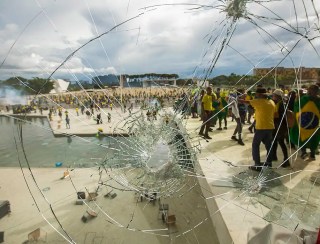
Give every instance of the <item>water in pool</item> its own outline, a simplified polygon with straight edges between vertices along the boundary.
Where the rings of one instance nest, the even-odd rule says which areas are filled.
[[[0,116],[0,167],[19,167],[18,155],[17,152],[14,137],[18,142],[18,146],[20,160],[24,167],[28,166],[23,158],[18,137],[18,124],[22,123],[23,135],[23,140],[27,157],[31,167],[56,167],[56,163],[62,162],[62,167],[90,167],[101,161],[100,159],[113,154],[113,150],[108,149],[105,147],[116,147],[117,141],[110,137],[96,138],[98,137],[87,137],[83,138],[73,137],[53,137],[47,118],[28,118],[29,123],[27,122],[21,122],[12,118]],[[123,138],[119,140],[127,140]]]

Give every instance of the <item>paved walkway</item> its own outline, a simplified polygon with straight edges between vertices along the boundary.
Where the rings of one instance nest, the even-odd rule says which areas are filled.
[[[198,157],[200,166],[213,195],[219,196],[213,199],[208,199],[207,202],[214,201],[217,203],[217,210],[213,211],[212,215],[220,213],[230,233],[234,243],[247,243],[247,236],[249,231],[255,227],[263,227],[269,223],[266,220],[273,222],[292,230],[298,225],[310,228],[319,226],[319,221],[313,221],[308,218],[314,215],[319,216],[320,211],[318,194],[320,194],[319,179],[317,184],[314,184],[316,177],[320,176],[319,172],[320,168],[319,159],[312,162],[306,162],[294,156],[291,162],[292,168],[286,169],[282,168],[274,169],[268,169],[260,176],[267,177],[263,186],[256,194],[254,189],[250,188],[250,183],[260,174],[256,172],[248,170],[248,166],[253,164],[251,153],[251,146],[253,135],[249,132],[247,124],[243,128],[243,139],[245,146],[238,145],[237,142],[231,140],[231,136],[236,124],[229,122],[228,130],[216,131],[210,133],[213,139],[206,141],[196,136],[199,130],[195,130],[200,126],[198,119],[190,119],[187,123],[187,129],[190,133],[193,140],[193,144],[198,144],[200,140],[202,150]],[[261,146],[261,151],[262,161],[265,161],[266,150]],[[282,153],[278,146],[278,159],[282,160]],[[280,164],[280,162],[273,162],[273,167],[277,168]],[[258,186],[254,182],[251,186]],[[304,207],[302,210],[301,203]]]
[[[229,121],[228,130],[216,131],[210,133],[213,139],[206,141],[198,136],[199,127],[202,123],[197,119],[187,119],[186,126],[193,145],[200,144],[201,151],[198,157],[199,161],[198,173],[202,171],[203,175],[199,174],[199,180],[203,194],[207,197],[206,202],[217,231],[220,243],[228,243],[232,242],[241,244],[247,242],[247,234],[254,227],[264,227],[270,220],[291,229],[297,223],[312,226],[317,222],[303,217],[311,215],[311,210],[319,214],[317,199],[313,194],[319,194],[318,185],[312,184],[308,185],[317,174],[319,167],[319,160],[311,162],[304,162],[298,158],[291,162],[293,167],[289,169],[279,168],[265,171],[266,180],[253,183],[259,173],[246,169],[252,164],[251,145],[253,135],[247,130],[248,126],[244,126],[243,135],[244,146],[239,145],[230,139],[235,126],[234,122]],[[50,124],[56,135],[64,133],[82,135],[93,135],[97,133],[98,129],[102,128],[104,133],[108,134],[119,133],[123,134],[128,133],[117,129],[123,127],[123,118],[130,115],[117,110],[101,112],[103,124],[99,125],[91,118],[86,118],[86,115],[77,115],[73,109],[68,109],[71,129],[65,128],[64,113],[62,121],[58,116],[54,116]],[[107,122],[107,112],[111,112],[112,123]],[[264,186],[260,189],[252,188],[262,182]],[[261,146],[262,162],[266,153]],[[303,202],[305,207],[299,210],[298,206]],[[274,167],[278,166],[281,162],[274,162]],[[280,160],[282,153],[279,151],[278,156]],[[306,191],[311,192],[308,196]]]
[[[88,116],[85,114],[83,114],[79,111],[77,116],[75,109],[68,109],[63,111],[62,119],[57,115],[52,115],[52,121],[50,121],[51,128],[53,129],[55,135],[64,134],[64,133],[71,134],[75,134],[81,136],[92,136],[97,134],[98,130],[102,128],[102,134],[107,135],[117,134],[121,135],[125,135],[129,132],[123,130],[125,117],[126,118],[130,116],[128,109],[124,112],[117,108],[112,110],[110,109],[101,109],[101,111],[94,111],[93,116]],[[65,111],[68,111],[69,116],[70,120],[70,129],[66,129],[65,115]],[[100,112],[103,124],[97,124],[96,117]],[[134,108],[132,113],[140,113],[140,109]],[[111,116],[110,122],[108,122],[108,112]],[[144,109],[143,111],[144,115],[146,112]]]

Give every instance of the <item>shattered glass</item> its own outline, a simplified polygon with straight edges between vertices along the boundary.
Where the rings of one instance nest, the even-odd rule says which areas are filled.
[[[41,219],[35,225],[44,226],[48,243],[141,243],[142,239],[146,243],[215,243],[233,240],[243,244],[247,233],[253,228],[270,223],[283,227],[294,237],[297,227],[315,231],[320,225],[320,209],[319,160],[307,165],[297,157],[301,148],[290,150],[291,169],[282,169],[278,163],[272,169],[264,167],[260,173],[248,170],[248,166],[252,165],[250,136],[245,137],[246,144],[242,151],[229,142],[229,134],[214,134],[212,144],[197,135],[202,122],[197,123],[187,116],[193,103],[192,88],[186,85],[181,87],[172,86],[183,98],[176,108],[172,100],[160,108],[156,117],[146,115],[146,111],[155,109],[157,101],[151,99],[151,91],[141,106],[137,106],[129,113],[125,111],[122,95],[114,99],[112,125],[106,127],[110,132],[106,139],[98,133],[92,138],[63,131],[64,141],[55,142],[56,150],[49,137],[59,124],[49,124],[32,119],[4,114],[5,119],[14,119],[8,138],[12,154],[2,155],[4,166],[10,166],[9,161],[15,157],[16,166],[24,173],[18,176],[25,193],[32,198],[33,205]],[[92,52],[92,47],[98,47],[109,65],[113,63],[121,70],[125,70],[118,58],[109,54],[108,44],[113,40],[112,35],[124,32],[135,33],[125,37],[135,44],[142,43],[142,50],[138,45],[130,51],[142,53],[148,49],[157,48],[147,43],[155,36],[147,37],[143,29],[148,27],[144,21],[145,15],[166,30],[171,27],[161,26],[160,22],[169,16],[163,14],[182,13],[186,17],[206,15],[210,21],[204,35],[197,36],[199,44],[204,45],[198,65],[192,64],[194,78],[199,78],[202,84],[214,74],[217,67],[226,67],[235,56],[250,66],[247,75],[255,68],[262,66],[273,67],[266,75],[273,74],[277,86],[277,68],[283,66],[302,67],[305,60],[304,52],[310,51],[317,61],[313,66],[319,66],[320,8],[314,0],[285,0],[288,12],[281,12],[280,1],[270,0],[225,0],[220,1],[189,1],[185,3],[166,1],[139,4],[135,1],[127,1],[121,16],[124,21],[117,23],[112,15],[111,27],[98,32],[94,14],[85,0],[84,9],[90,17],[94,35],[75,45],[62,37],[61,41],[70,44],[70,52],[63,54],[65,58],[54,62],[54,66],[39,66],[39,70],[48,80],[57,77],[62,70],[69,72],[81,87],[86,99],[93,99],[92,94],[84,89],[73,66],[80,60],[89,71],[87,77],[93,77],[102,72],[94,69],[84,57]],[[15,53],[23,53],[25,47],[18,42],[23,39],[28,43],[30,36],[25,30],[34,30],[32,23],[41,21],[36,14],[22,29],[19,36],[1,57],[0,72],[11,66]],[[40,181],[40,176],[45,173],[40,170],[39,157],[45,162],[51,153],[57,162],[64,162],[69,181],[57,181],[56,173]],[[9,222],[3,229],[11,235],[27,235],[18,229],[22,226],[27,234],[35,228],[28,223],[29,219],[22,218],[18,224]],[[50,6],[35,0],[35,6],[45,18],[49,27],[57,36],[61,35],[50,15]],[[292,81],[292,88],[301,88],[302,84],[299,75],[299,68],[295,68],[296,75]],[[36,99],[46,98],[50,105],[60,105],[39,90]],[[168,89],[153,81],[153,86],[163,93],[169,95]],[[104,124],[111,109],[101,108]],[[94,134],[98,131],[83,117],[80,122],[93,128]],[[228,226],[231,237],[225,236],[221,226]],[[243,86],[245,81],[243,76],[232,86]],[[59,196],[61,187],[68,189],[67,195]],[[87,199],[76,198],[79,192],[85,192]],[[249,32],[255,33],[253,38],[249,40],[244,36]],[[168,212],[172,217],[176,227],[170,226]],[[113,97],[108,91],[101,91],[105,97]],[[43,138],[39,145],[35,143],[37,135]],[[251,49],[250,45],[261,46],[259,51]],[[69,112],[73,120],[77,119],[75,112]],[[41,135],[32,132],[32,128],[41,131]],[[62,103],[63,109],[69,109],[69,105]],[[116,3],[106,3],[106,9]],[[133,15],[128,15],[129,9],[134,9]],[[74,99],[81,100],[76,94],[72,94]],[[64,24],[73,26],[66,19]],[[41,57],[46,61],[53,57]],[[75,198],[80,206],[74,206]],[[261,77],[255,85],[263,82]],[[246,91],[254,89],[252,84]],[[197,33],[198,29],[187,30]],[[82,104],[89,110],[88,104]],[[3,125],[8,122],[1,119]],[[7,135],[9,130],[2,130]],[[19,77],[18,71],[14,76]]]

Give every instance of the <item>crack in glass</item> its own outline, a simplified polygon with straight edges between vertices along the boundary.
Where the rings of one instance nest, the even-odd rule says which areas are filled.
[[[94,192],[85,187],[85,193],[102,195],[115,208],[124,201],[120,193],[135,199],[123,211],[123,215],[118,215],[101,200],[87,202],[83,201],[87,208],[95,213],[102,213],[103,218],[113,227],[132,232],[138,232],[145,236],[165,237],[163,244],[176,240],[182,243],[200,243],[201,231],[195,232],[204,225],[211,227],[211,219],[231,206],[244,211],[242,223],[246,225],[251,221],[246,219],[249,215],[288,229],[293,235],[298,226],[315,229],[320,226],[319,195],[319,167],[306,168],[296,161],[302,145],[296,150],[291,150],[290,160],[293,170],[285,171],[278,167],[270,168],[264,167],[259,174],[246,169],[251,163],[247,152],[243,161],[231,155],[226,158],[220,145],[208,146],[207,141],[199,139],[197,132],[202,121],[195,127],[190,127],[189,111],[194,103],[199,91],[194,92],[193,88],[186,85],[180,88],[172,86],[180,97],[179,102],[175,104],[168,102],[167,106],[158,106],[161,102],[148,96],[149,102],[143,101],[140,107],[127,114],[122,92],[115,96],[108,90],[101,90],[101,96],[113,101],[116,116],[121,117],[110,130],[115,137],[111,137],[106,141],[97,133],[98,142],[88,138],[67,133],[66,147],[71,150],[74,143],[80,142],[103,150],[92,153],[90,162],[84,153],[82,159],[65,150],[65,158],[69,163],[69,170],[76,172],[81,168],[89,166],[93,172],[86,176],[95,182]],[[95,29],[95,35],[76,48],[72,49],[59,64],[48,70],[43,66],[38,69],[45,74],[48,81],[58,75],[59,71],[66,70],[71,74],[83,91],[81,95],[71,93],[71,99],[77,100],[86,110],[90,110],[89,100],[106,118],[111,111],[102,108],[94,98],[94,94],[85,90],[77,76],[72,71],[72,65],[79,59],[85,60],[84,53],[99,41],[107,60],[111,63],[111,59],[103,40],[110,35],[122,31],[131,31],[130,24],[147,16],[156,16],[163,11],[175,9],[190,14],[205,13],[211,15],[218,13],[219,20],[213,18],[212,29],[206,36],[207,44],[203,51],[199,65],[194,69],[193,78],[201,78],[204,84],[224,60],[226,54],[232,53],[251,65],[247,74],[264,62],[274,65],[269,72],[246,90],[249,91],[269,74],[275,74],[275,86],[278,85],[276,73],[278,67],[284,63],[300,67],[304,57],[303,51],[311,49],[319,62],[319,40],[320,34],[319,7],[311,0],[286,0],[290,14],[277,11],[278,0],[225,0],[202,4],[192,3],[156,4],[140,8],[139,13],[99,33],[88,3],[86,7]],[[38,192],[43,194],[34,198],[35,205],[44,199],[56,219],[48,219],[44,214],[45,210],[38,208],[44,220],[66,241],[70,243],[81,242],[75,238],[77,231],[69,231],[69,227],[57,213],[54,203],[48,200],[43,192],[51,192],[53,187],[41,186],[34,175],[32,182],[25,181],[27,186],[34,184],[39,187],[29,191],[32,197]],[[27,165],[20,165],[22,170],[25,166],[33,176],[32,153],[27,142],[32,135],[23,136],[25,128],[34,127],[39,130],[48,131],[52,130],[49,124],[44,125],[32,120],[5,115],[19,124],[19,130],[14,132],[14,139],[19,162],[24,160]],[[151,204],[169,202],[170,208],[175,207],[181,230],[173,233],[169,227],[150,220],[149,225],[142,225],[138,220],[155,211],[150,209]],[[253,30],[256,34],[258,45],[266,44],[259,60],[247,50],[235,44],[241,39],[240,30]],[[27,35],[25,32],[42,14],[51,22],[49,13],[36,1],[41,10],[25,27],[4,56],[0,67],[0,71],[4,69],[14,53],[19,53],[22,48],[18,41]],[[43,100],[53,106],[67,108],[67,104],[58,102],[52,97],[42,94],[41,88],[34,99]],[[295,68],[295,76],[292,82],[292,87],[301,88],[302,84],[299,74],[299,68]],[[75,193],[84,187],[76,184],[76,177],[69,176]],[[170,91],[153,81],[163,94],[169,95]],[[126,14],[134,5],[133,0],[126,3]],[[163,221],[169,221],[163,208],[160,214]],[[234,85],[241,86],[246,79],[244,75]],[[140,26],[136,44],[143,38]],[[219,201],[219,205],[215,210],[210,204],[214,201]],[[88,77],[95,77],[98,73],[91,66],[92,72]],[[18,74],[14,74],[20,81],[22,86],[27,86]],[[84,119],[79,119],[89,127],[94,127]],[[207,158],[208,152],[212,149],[214,157]],[[187,205],[190,212],[186,213],[181,208]],[[97,81],[97,87],[102,88],[102,81]],[[77,120],[76,114],[70,113],[72,119]],[[196,206],[192,206],[192,201],[197,197]],[[191,209],[201,217],[196,218]],[[298,174],[301,181],[294,181]],[[146,114],[156,110],[156,114]],[[205,185],[203,180],[211,183]]]

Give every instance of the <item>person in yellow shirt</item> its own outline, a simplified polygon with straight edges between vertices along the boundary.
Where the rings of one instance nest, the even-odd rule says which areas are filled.
[[[202,103],[203,119],[203,123],[201,126],[200,130],[199,135],[204,137],[206,139],[212,139],[209,135],[210,121],[210,117],[211,119],[213,109],[212,105],[213,99],[212,93],[212,89],[211,87],[207,87],[206,92],[202,99]],[[204,131],[204,135],[203,133]]]
[[[220,97],[217,102],[218,102],[219,106],[218,108],[218,112],[217,116],[219,121],[219,128],[216,129],[218,130],[222,130],[222,120],[224,121],[224,125],[225,125],[224,129],[227,129],[227,120],[228,106],[227,108],[228,102],[227,104],[225,93],[221,93],[220,96]]]
[[[253,138],[252,145],[252,155],[254,163],[254,166],[250,166],[249,169],[259,171],[261,172],[262,166],[272,167],[272,155],[270,151],[271,149],[273,138],[273,131],[275,127],[274,124],[274,118],[276,107],[273,101],[268,98],[266,89],[262,87],[258,87],[256,91],[255,99],[248,101],[244,101],[250,104],[255,110],[256,130]],[[267,151],[267,158],[265,163],[261,165],[260,156],[260,146],[261,142],[264,144]]]

